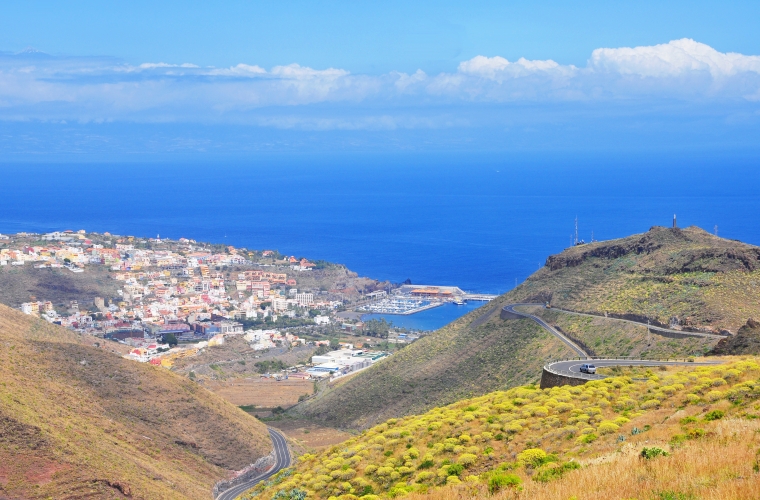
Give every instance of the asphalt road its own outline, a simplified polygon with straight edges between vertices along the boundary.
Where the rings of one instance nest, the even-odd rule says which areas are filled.
[[[694,332],[682,330],[677,330],[648,324],[643,322],[619,318],[608,317],[596,314],[582,313],[564,309],[555,306],[552,308],[567,314],[597,318],[603,318],[608,320],[628,323],[648,327],[650,330],[676,334],[686,336],[700,337],[719,340],[727,337],[726,336],[699,332]],[[513,305],[536,306],[545,307],[545,304],[535,303],[525,303],[523,304],[515,304]]]
[[[587,353],[565,336],[551,326],[539,317],[531,314],[514,310],[514,307],[519,306],[526,306],[541,305],[539,304],[529,304],[518,303],[514,304],[510,304],[503,307],[503,310],[527,318],[531,319],[537,323],[556,337],[581,357],[588,357]]]
[[[602,367],[617,366],[648,366],[655,367],[659,366],[700,365],[707,365],[718,364],[721,362],[690,362],[668,361],[633,360],[611,359],[595,359],[593,360],[569,360],[550,363],[547,367],[549,370],[558,374],[588,380],[599,380],[605,378],[604,376],[587,374],[580,372],[580,365],[587,363],[592,364],[598,368]]]
[[[260,482],[269,478],[281,470],[290,466],[291,460],[290,453],[284,436],[278,431],[272,428],[268,428],[270,436],[272,440],[275,452],[275,464],[273,468],[266,472],[253,478],[247,482],[231,488],[219,494],[216,500],[233,500],[240,495]]]

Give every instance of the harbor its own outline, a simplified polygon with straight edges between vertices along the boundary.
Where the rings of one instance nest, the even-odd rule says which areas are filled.
[[[361,314],[361,321],[373,319],[384,319],[399,327],[409,328],[415,330],[434,330],[481,306],[483,302],[487,302],[497,297],[496,295],[472,293],[466,292],[457,287],[449,286],[421,285],[402,285],[390,295],[384,291],[379,291],[368,294],[369,301],[356,308],[356,312]]]
[[[421,285],[403,285],[389,296],[385,291],[374,292],[367,295],[371,300],[359,307],[357,311],[375,314],[402,315],[410,315],[438,307],[448,303],[461,306],[470,301],[489,301],[494,299],[497,295],[468,293],[457,287],[449,286]]]

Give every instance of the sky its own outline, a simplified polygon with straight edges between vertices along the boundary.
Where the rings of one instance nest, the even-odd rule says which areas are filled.
[[[755,23],[760,17],[760,2],[671,1],[667,2],[472,1],[364,2],[191,2],[187,1],[67,2],[7,2],[0,7],[0,161],[60,157],[131,158],[192,155],[253,155],[266,151],[310,152],[319,151],[652,151],[757,152],[760,127],[760,37]]]

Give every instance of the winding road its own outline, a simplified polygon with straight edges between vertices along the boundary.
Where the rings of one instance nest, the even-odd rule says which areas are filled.
[[[531,319],[549,332],[587,361],[592,360],[596,368],[611,366],[646,366],[693,365],[707,365],[720,363],[720,361],[710,362],[666,361],[634,359],[597,359],[590,356],[577,345],[538,316],[515,310],[514,307],[523,306],[543,306],[543,304],[525,303],[516,303],[504,306],[503,310],[515,315]],[[607,377],[601,375],[581,373],[580,366],[585,363],[583,359],[558,361],[547,364],[544,369],[559,375],[586,380],[599,380]],[[622,320],[615,318],[607,318],[630,323],[642,324],[631,320]],[[594,316],[581,313],[574,313],[570,311],[561,310],[562,312],[587,316]],[[707,334],[697,334],[698,336],[721,337]],[[671,330],[658,327],[657,329],[667,331]],[[673,330],[675,332],[682,332]]]
[[[260,482],[269,478],[281,470],[290,466],[291,458],[289,450],[284,436],[278,431],[270,427],[268,430],[273,443],[275,455],[275,464],[271,469],[257,476],[246,482],[224,491],[217,496],[216,500],[233,500],[246,491],[253,487]]]
[[[598,368],[613,366],[649,366],[654,367],[659,366],[706,365],[719,364],[721,361],[709,362],[666,361],[640,360],[610,359],[595,359],[591,362]],[[580,373],[580,366],[589,361],[579,360],[564,360],[550,363],[544,368],[556,374],[586,380],[600,380],[606,378],[604,375]]]
[[[555,307],[551,308],[564,313],[579,316],[584,316],[594,318],[602,318],[608,320],[623,322],[641,326],[647,326],[650,330],[676,334],[682,336],[687,336],[700,337],[718,340],[726,338],[726,336],[701,332],[697,332],[681,330],[677,330],[648,324],[642,322],[626,319],[604,316],[596,314],[582,313]],[[519,304],[522,305],[545,306],[542,304]]]
[[[564,335],[562,334],[547,323],[542,318],[528,313],[517,311],[513,308],[519,306],[536,306],[542,304],[519,303],[504,305],[503,310],[516,315],[519,316],[531,319],[537,323],[556,337],[571,349],[575,351],[579,356],[588,358],[589,356],[586,352]]]

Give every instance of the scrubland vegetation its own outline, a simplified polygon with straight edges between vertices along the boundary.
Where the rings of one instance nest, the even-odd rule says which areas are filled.
[[[241,498],[263,500],[307,498],[348,500],[403,497],[411,499],[455,499],[480,497],[562,499],[574,498],[701,499],[756,498],[760,483],[760,366],[758,358],[747,357],[712,366],[698,366],[636,371],[575,387],[565,386],[542,390],[532,385],[496,392],[433,409],[421,415],[390,419],[341,444],[319,453],[302,455],[294,467],[282,471]]]
[[[750,317],[760,317],[760,249],[741,242],[719,238],[696,227],[677,229],[654,227],[649,232],[615,240],[598,242],[571,248],[548,258],[545,266],[533,275],[514,292],[519,301],[551,301],[554,305],[575,311],[621,315],[634,315],[667,324],[675,316],[685,326],[718,332],[725,329],[735,333]]]
[[[297,406],[293,412],[338,428],[363,429],[389,418],[424,412],[435,406],[538,380],[544,360],[575,355],[530,320],[501,320],[498,313],[505,304],[523,302],[547,303],[570,310],[600,314],[608,313],[667,324],[675,317],[682,326],[716,332],[727,329],[735,333],[751,317],[760,318],[760,249],[740,242],[719,238],[698,228],[674,229],[655,227],[646,233],[574,247],[548,258],[545,265],[516,288],[406,348],[388,360],[358,374],[346,383]],[[650,346],[645,328],[595,319],[564,316],[552,311],[542,311],[543,315],[589,347],[598,355],[617,356],[680,357],[708,351],[715,341],[694,338],[672,339],[652,334]]]
[[[502,321],[498,315],[501,299],[478,309],[430,335],[424,337],[372,367],[359,373],[341,385],[334,386],[294,408],[296,412],[323,424],[341,428],[366,428],[389,418],[418,413],[465,398],[475,396],[504,387],[538,381],[545,360],[572,355],[562,343],[530,319]]]
[[[523,309],[542,318],[582,345],[589,354],[602,357],[617,357],[624,356],[648,358],[687,357],[693,355],[701,355],[709,351],[718,341],[714,339],[699,337],[671,338],[660,335],[654,330],[649,334],[645,325],[638,325],[605,318],[574,315],[554,309],[546,309],[542,307],[532,307]]]

